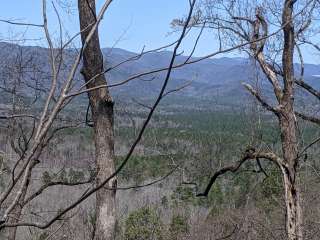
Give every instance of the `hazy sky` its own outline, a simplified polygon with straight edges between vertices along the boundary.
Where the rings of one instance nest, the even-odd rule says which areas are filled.
[[[107,11],[102,24],[99,29],[101,42],[101,47],[112,47],[115,43],[117,47],[136,52],[139,52],[145,44],[146,49],[156,48],[177,39],[177,34],[172,34],[172,30],[169,25],[172,19],[181,17],[187,14],[188,6],[188,0],[115,0]],[[42,23],[42,0],[11,0],[2,2],[0,13],[0,19],[7,19],[31,23]],[[73,0],[54,0],[63,21],[65,37],[67,32],[70,36],[79,31],[78,18],[76,11],[77,5],[77,1]],[[8,24],[0,23],[0,39],[5,40],[24,38],[30,39],[39,38],[43,38],[43,32],[39,29],[34,28],[16,27]],[[217,49],[217,42],[212,34],[207,32],[203,36],[195,55],[198,56],[204,55]],[[53,36],[58,37],[58,28],[57,19],[52,7],[51,1],[48,1],[48,9],[49,27]],[[185,40],[182,49],[186,52],[192,48],[196,33],[195,31],[189,38]],[[306,57],[306,62],[315,62],[315,58],[310,50],[307,52]],[[46,46],[44,40],[40,41],[29,41],[24,44]],[[60,8],[58,1],[67,3],[71,6],[67,8]],[[104,0],[97,0],[97,9],[103,1]]]

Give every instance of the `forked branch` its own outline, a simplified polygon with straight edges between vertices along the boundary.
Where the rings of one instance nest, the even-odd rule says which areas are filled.
[[[251,160],[265,159],[270,161],[274,163],[279,167],[282,163],[282,159],[272,152],[265,152],[257,150],[254,148],[248,148],[245,152],[244,154],[239,161],[231,165],[222,168],[215,172],[211,178],[204,192],[197,194],[198,197],[204,196],[207,197],[213,185],[219,176],[220,176],[226,173],[230,172],[234,173],[237,172],[244,163]],[[258,167],[260,168],[261,166],[258,162]]]

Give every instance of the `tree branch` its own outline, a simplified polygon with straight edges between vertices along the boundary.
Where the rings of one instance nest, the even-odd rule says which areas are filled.
[[[204,192],[202,193],[197,194],[198,197],[203,196],[208,196],[210,190],[213,185],[219,176],[220,176],[228,172],[232,172],[233,173],[237,172],[244,163],[249,160],[255,160],[261,158],[267,159],[268,160],[274,163],[278,166],[282,164],[282,159],[280,158],[272,152],[263,152],[257,151],[253,148],[248,148],[245,152],[241,159],[239,161],[232,165],[221,168],[221,169],[214,173],[209,182]]]

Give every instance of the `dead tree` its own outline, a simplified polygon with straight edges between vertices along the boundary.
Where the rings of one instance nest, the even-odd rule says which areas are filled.
[[[315,9],[318,3],[317,1],[307,1],[300,4],[293,0],[286,0],[282,2],[281,11],[272,12],[276,17],[272,20],[266,18],[268,11],[267,3],[259,5],[259,2],[251,3],[240,1],[205,1],[205,10],[199,11],[199,15],[195,17],[194,27],[198,27],[205,26],[218,32],[219,36],[223,35],[225,41],[232,45],[236,45],[247,43],[249,47],[241,47],[240,49],[248,54],[258,65],[265,78],[270,84],[273,90],[274,98],[274,104],[267,101],[257,89],[255,89],[250,85],[245,83],[244,86],[266,110],[272,112],[277,119],[281,135],[282,154],[279,154],[254,147],[249,147],[239,162],[234,165],[222,168],[213,175],[204,193],[199,194],[199,196],[207,196],[210,189],[218,177],[227,172],[237,172],[244,162],[251,160],[255,161],[261,158],[268,160],[276,164],[281,171],[283,177],[286,212],[286,228],[288,239],[293,240],[303,239],[303,220],[301,202],[301,197],[299,188],[298,169],[301,155],[298,148],[297,126],[297,122],[294,104],[295,96],[294,88],[296,83],[302,86],[304,81],[298,82],[295,76],[293,60],[294,58],[297,33],[304,31],[308,21],[298,21],[307,12]],[[280,28],[272,33],[270,33],[270,21],[277,25],[276,19],[278,19]],[[270,53],[270,48],[280,45],[279,48],[274,49],[276,57],[272,57]]]

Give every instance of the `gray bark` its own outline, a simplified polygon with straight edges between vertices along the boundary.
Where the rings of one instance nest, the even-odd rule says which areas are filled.
[[[100,183],[114,172],[114,123],[113,102],[110,94],[107,88],[100,88],[100,89],[88,92],[89,101],[91,109],[94,130],[95,152],[96,166],[98,170],[96,184]],[[95,240],[110,240],[115,238],[116,212],[115,192],[103,188],[96,193],[96,213]],[[92,88],[101,85],[105,85],[107,82],[105,76],[101,75],[90,82],[93,77],[100,73],[103,69],[103,56],[100,47],[98,31],[96,31],[83,52],[83,64],[82,73],[87,84],[87,88]],[[82,43],[85,44],[85,40],[90,30],[90,26],[95,23],[96,17],[95,0],[78,0],[80,24],[80,29],[88,29],[81,33]],[[116,186],[116,179],[107,183],[107,187],[111,188]]]
[[[295,36],[293,18],[293,6],[295,1],[291,0],[285,0],[284,5],[282,20],[284,26],[283,30],[284,34],[284,48],[282,57],[284,88],[283,92],[284,92],[283,96],[280,101],[280,106],[281,106],[279,118],[281,134],[282,147],[284,164],[281,168],[282,169],[285,188],[286,218],[286,225],[288,237],[289,240],[303,240],[302,223],[302,214],[300,200],[300,192],[298,188],[297,173],[297,169],[299,157],[298,154],[297,131],[297,126],[294,108],[294,73],[293,60]]]

